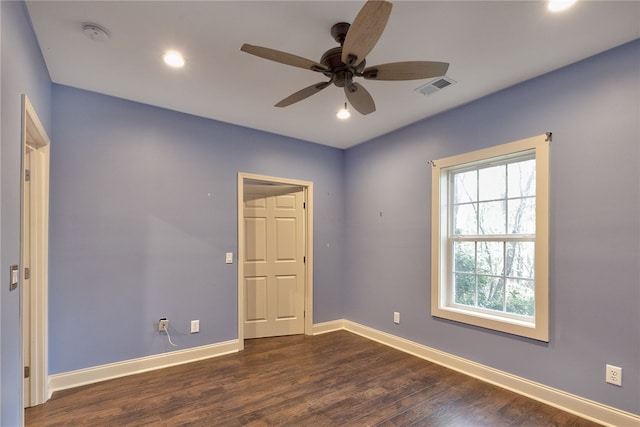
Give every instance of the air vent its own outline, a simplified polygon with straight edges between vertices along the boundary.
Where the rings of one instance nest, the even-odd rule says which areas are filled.
[[[433,80],[428,83],[417,88],[414,90],[426,96],[430,95],[451,85],[456,83],[456,81],[450,78],[445,76],[446,77],[439,77]]]

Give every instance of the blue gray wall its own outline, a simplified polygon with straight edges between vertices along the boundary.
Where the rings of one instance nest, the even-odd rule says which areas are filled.
[[[635,413],[640,413],[640,174],[640,40],[626,45],[524,83],[348,150],[345,163],[347,251],[345,271],[347,317],[351,320],[584,397]],[[550,342],[546,344],[430,317],[431,170],[426,161],[541,134],[547,131],[554,132],[551,146],[550,243]],[[606,363],[624,368],[622,389],[603,382]],[[393,311],[401,312],[401,325],[393,325]]]
[[[311,181],[314,185],[314,323],[344,317],[342,272],[343,246],[343,151],[62,86],[54,85],[50,202],[50,374],[54,374],[174,350],[157,330],[157,320],[167,316],[173,340],[181,349],[237,339],[237,264],[225,265],[225,252],[237,253],[237,175],[239,171]],[[200,334],[189,334],[191,319],[200,319]]]
[[[1,90],[0,179],[0,348],[0,398],[0,425],[9,426],[20,425],[23,411],[20,404],[21,374],[19,313],[19,290],[9,292],[9,265],[19,264],[20,220],[21,133],[21,94],[27,94],[47,132],[51,130],[51,83],[35,37],[32,31],[30,21],[23,3],[0,1],[1,27]]]

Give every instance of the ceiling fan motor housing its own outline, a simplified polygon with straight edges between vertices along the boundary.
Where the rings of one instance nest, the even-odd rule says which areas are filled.
[[[366,61],[364,60],[356,67],[350,66],[342,62],[342,47],[337,47],[328,50],[321,57],[320,63],[328,68],[328,71],[322,72],[328,77],[333,78],[333,83],[339,87],[344,87],[350,84],[354,75],[360,75],[366,66]]]

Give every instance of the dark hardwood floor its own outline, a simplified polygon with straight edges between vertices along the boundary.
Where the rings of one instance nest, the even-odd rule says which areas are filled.
[[[594,426],[598,425],[567,413],[344,331],[314,336],[295,336],[248,340],[243,352],[58,392],[46,404],[26,410],[26,426],[367,426]]]

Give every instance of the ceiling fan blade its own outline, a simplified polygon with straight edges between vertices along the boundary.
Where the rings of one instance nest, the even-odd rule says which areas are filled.
[[[442,62],[420,61],[408,61],[404,62],[389,63],[368,67],[362,72],[362,76],[366,79],[381,80],[408,80],[423,79],[433,77],[444,76],[448,69],[449,63]]]
[[[373,99],[369,93],[364,87],[357,83],[353,83],[344,87],[346,95],[349,102],[357,111],[363,115],[366,115],[375,111],[376,110],[375,103]]]
[[[383,32],[391,12],[392,4],[386,1],[372,0],[368,0],[355,18],[348,31],[343,45],[342,58],[342,62],[355,67],[361,63],[376,44]]]
[[[291,105],[307,98],[317,93],[328,86],[333,82],[331,81],[327,82],[322,82],[314,84],[294,93],[286,98],[275,104],[275,107],[285,107]]]
[[[247,44],[246,43],[241,46],[241,51],[255,55],[259,57],[284,64],[319,72],[328,71],[328,68],[321,64],[311,60],[285,52],[264,47]]]

